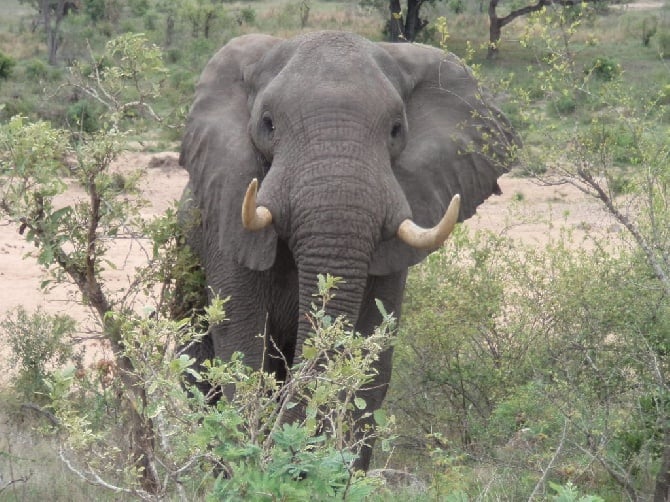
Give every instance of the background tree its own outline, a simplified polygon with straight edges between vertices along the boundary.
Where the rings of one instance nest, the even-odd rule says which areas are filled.
[[[489,26],[489,38],[487,56],[490,60],[497,56],[499,49],[499,45],[502,34],[502,28],[516,19],[542,10],[550,6],[571,7],[597,1],[606,4],[608,0],[538,0],[538,3],[513,8],[505,15],[500,18],[498,9],[500,0],[489,0],[488,8]]]
[[[77,4],[69,0],[19,0],[23,3],[27,3],[33,6],[38,13],[39,22],[44,28],[47,47],[49,64],[53,66],[57,64],[57,53],[61,40],[61,24],[65,16],[77,8]]]
[[[388,23],[388,32],[389,40],[393,42],[398,42],[402,41],[409,42],[413,42],[416,38],[422,29],[428,25],[428,20],[420,18],[420,11],[422,6],[426,0],[407,0],[406,7],[404,10],[400,0],[389,0],[390,17]]]

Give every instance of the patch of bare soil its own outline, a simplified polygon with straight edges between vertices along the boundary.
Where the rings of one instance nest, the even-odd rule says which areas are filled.
[[[664,6],[664,1],[639,1],[630,3],[616,4],[612,5],[613,8],[623,10],[650,10],[659,9]]]
[[[74,286],[60,285],[46,293],[39,288],[45,277],[43,272],[34,259],[25,256],[35,249],[19,234],[17,226],[6,219],[0,219],[0,320],[4,319],[9,311],[21,304],[29,313],[39,307],[48,312],[68,314],[80,322],[81,336],[87,338],[97,331],[93,316],[88,308],[79,301],[79,296]],[[162,154],[128,153],[121,156],[112,168],[127,172],[142,169],[145,173],[142,183],[143,195],[151,203],[141,211],[147,217],[161,214],[180,197],[187,180],[187,174],[178,164],[178,154],[171,152]],[[119,239],[112,244],[107,257],[117,268],[105,271],[105,282],[110,290],[127,287],[135,272],[135,268],[147,262],[146,242],[126,238]],[[94,361],[105,357],[105,345],[93,340],[87,344],[88,359]],[[67,204],[84,195],[79,191],[73,190],[64,195],[60,203]],[[0,355],[7,354],[7,343],[0,331]],[[0,375],[7,373],[7,358],[0,357]],[[0,376],[0,385],[4,379]]]
[[[474,229],[487,229],[512,236],[528,243],[543,245],[548,239],[556,237],[562,228],[570,228],[575,234],[575,242],[580,242],[588,231],[607,233],[620,231],[596,202],[590,199],[573,187],[567,185],[547,187],[539,185],[530,180],[507,175],[499,181],[504,195],[491,198],[481,206],[476,216],[466,222],[467,226]],[[5,220],[0,222],[0,319],[4,319],[6,312],[22,304],[29,312],[39,307],[53,313],[67,313],[81,322],[82,337],[94,331],[96,327],[86,306],[81,304],[73,287],[59,286],[46,294],[38,288],[45,275],[33,259],[24,257],[33,249],[18,232],[17,226]],[[144,170],[143,191],[150,204],[144,211],[146,217],[161,214],[179,197],[187,181],[187,173],[178,166],[176,153],[149,154],[145,153],[129,153],[122,156],[114,166],[121,171]],[[109,258],[118,268],[106,272],[105,279],[111,289],[127,286],[136,268],[146,262],[147,252],[141,241],[119,238],[110,249]],[[104,357],[105,345],[94,341],[88,344],[89,359],[94,361]],[[0,354],[7,353],[6,341],[0,338]],[[74,191],[65,196],[71,200],[83,194]],[[6,365],[0,363],[4,370]]]
[[[570,184],[546,186],[533,179],[517,177],[513,175],[505,175],[498,181],[503,192],[502,196],[492,196],[479,208],[476,215],[464,223],[471,229],[486,229],[502,235],[507,235],[524,243],[542,247],[552,239],[557,239],[562,232],[570,231],[574,245],[587,246],[592,245],[591,235],[612,236],[622,231],[622,227],[617,223],[598,201],[588,196]]]

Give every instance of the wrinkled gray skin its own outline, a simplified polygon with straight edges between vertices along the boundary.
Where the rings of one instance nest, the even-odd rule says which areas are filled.
[[[415,250],[393,237],[401,220],[412,217],[417,224],[429,227],[439,222],[454,194],[462,195],[460,221],[473,215],[477,206],[499,189],[496,180],[511,165],[507,154],[518,141],[505,118],[491,105],[483,101],[473,77],[457,58],[435,48],[406,44],[373,43],[352,34],[337,32],[315,32],[287,40],[253,34],[232,40],[211,59],[200,78],[183,140],[180,162],[191,175],[187,195],[201,213],[201,225],[190,238],[203,264],[208,286],[223,297],[231,296],[225,311],[229,320],[211,331],[210,337],[199,349],[198,358],[218,357],[226,361],[236,350],[244,353],[247,364],[286,375],[282,360],[262,355],[275,353],[274,345],[258,337],[260,332],[272,337],[290,364],[298,361],[310,327],[303,314],[309,312],[318,272],[344,278],[329,308],[333,316],[345,314],[362,334],[370,334],[381,319],[374,300],[381,299],[387,311],[399,316],[408,267],[421,261],[429,252]],[[259,178],[258,203],[268,207],[274,220],[270,227],[254,232],[243,229],[240,214],[245,191],[252,178]],[[377,366],[379,373],[374,386],[362,394],[370,411],[381,407],[391,374],[392,349],[386,351]],[[368,469],[372,444],[361,451],[356,467]]]

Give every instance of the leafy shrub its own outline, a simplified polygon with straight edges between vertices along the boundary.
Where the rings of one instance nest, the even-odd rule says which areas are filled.
[[[549,498],[553,502],[604,502],[604,499],[598,496],[592,495],[580,495],[578,488],[569,482],[563,486],[550,481],[548,486],[556,493]]]
[[[247,448],[237,448],[234,457],[240,457],[233,477],[218,477],[211,495],[217,500],[242,500],[247,493],[265,493],[282,500],[327,500],[331,499],[364,500],[375,489],[375,484],[363,477],[352,477],[347,467],[354,457],[350,452],[342,452],[332,446],[324,446],[325,436],[311,436],[305,427],[296,424],[292,425],[284,424],[281,428],[272,434],[273,444],[268,458],[263,458],[261,449]],[[224,424],[218,421],[211,423],[206,421],[204,430],[221,437],[221,428],[228,429],[235,421]],[[221,450],[223,458],[231,458],[230,443],[221,443],[229,447]]]
[[[16,62],[13,58],[6,54],[0,51],[0,79],[7,80],[11,75]]]
[[[80,355],[75,352],[70,338],[74,333],[76,324],[73,319],[65,315],[52,315],[38,309],[30,315],[23,307],[19,307],[8,314],[0,326],[0,331],[4,333],[13,356],[8,360],[13,361],[12,368],[18,368],[18,373],[13,383],[16,390],[28,401],[34,400],[43,402],[48,389],[47,382],[56,371],[67,363],[80,360]]]
[[[532,381],[515,389],[509,397],[499,403],[489,417],[487,429],[493,438],[497,439],[502,444],[514,439],[515,434],[523,430],[526,434],[526,438],[547,436],[551,434],[559,433],[563,423],[560,411],[552,407],[548,398],[549,392],[545,385],[536,381]]]
[[[248,6],[241,9],[238,13],[236,17],[238,24],[244,24],[251,25],[255,23],[256,19],[256,10]]]
[[[0,115],[5,119],[9,119],[14,116],[18,115],[25,116],[32,116],[35,114],[37,107],[35,102],[33,99],[24,97],[21,95],[14,96],[14,98],[3,103],[4,107],[0,107]]]
[[[491,233],[469,234],[461,228],[448,246],[430,256],[409,275],[401,333],[395,348],[396,362],[387,406],[398,418],[399,433],[411,450],[395,446],[401,463],[408,463],[407,456],[440,448],[451,460],[450,473],[471,468],[466,458],[487,459],[477,464],[481,477],[469,476],[460,485],[473,498],[484,492],[491,497],[514,488],[514,499],[526,499],[538,479],[537,474],[553,463],[552,479],[568,482],[576,471],[585,472],[591,461],[582,449],[572,446],[594,440],[626,470],[642,463],[639,473],[656,469],[658,459],[648,454],[653,443],[661,444],[647,424],[658,424],[661,413],[639,399],[641,378],[648,393],[659,395],[659,387],[645,372],[642,361],[670,325],[667,308],[657,302],[663,294],[650,285],[649,271],[635,254],[612,255],[603,250],[575,252],[567,235],[539,250]],[[602,470],[595,485],[605,488]],[[493,462],[487,479],[482,465]],[[515,472],[504,470],[512,463]]]
[[[615,122],[605,117],[599,117],[590,121],[588,126],[579,134],[580,147],[584,153],[596,159],[610,159],[612,163],[619,165],[637,165],[641,160],[640,141],[635,130],[628,124],[620,122]]]
[[[92,133],[100,129],[100,108],[87,100],[80,100],[69,106],[66,111],[66,118],[69,128],[76,133]]]
[[[666,105],[670,105],[670,84],[665,84],[661,89],[659,93],[659,104]]]
[[[450,0],[448,6],[449,4],[449,9],[455,14],[459,14],[463,13],[465,9],[465,5],[463,0]]]
[[[131,11],[134,16],[139,17],[144,16],[150,8],[149,0],[128,0],[128,5]]]
[[[38,81],[47,79],[49,76],[49,67],[42,59],[36,58],[32,58],[26,63],[25,70],[25,75],[28,80],[33,81]]]
[[[577,103],[574,96],[569,92],[564,92],[559,95],[552,103],[552,109],[557,115],[561,116],[565,115],[569,115],[575,112],[577,108]]]
[[[602,56],[596,58],[593,62],[586,67],[584,71],[586,75],[592,75],[599,80],[609,82],[607,81],[612,81],[620,75],[621,71],[620,65],[612,59],[607,57]]]
[[[216,298],[197,319],[171,320],[161,315],[109,314],[123,339],[124,357],[132,363],[136,385],[142,385],[144,398],[135,404],[161,440],[152,448],[153,467],[165,478],[164,494],[181,486],[196,485],[214,500],[246,500],[250,494],[268,494],[268,499],[295,500],[340,498],[350,500],[363,500],[379,485],[380,481],[355,474],[351,468],[358,446],[375,432],[369,430],[365,439],[351,437],[351,412],[367,405],[354,394],[374,377],[373,363],[389,344],[394,327],[393,318],[385,313],[382,325],[369,337],[354,336],[351,326],[342,318],[333,319],[326,315],[326,306],[338,281],[334,277],[319,277],[321,295],[311,313],[314,329],[313,336],[305,346],[305,361],[293,370],[292,385],[285,386],[271,375],[244,365],[242,354],[235,354],[230,361],[207,361],[204,368],[196,367],[194,360],[179,352],[178,347],[199,341],[198,327],[225,319],[224,302]],[[120,377],[106,364],[83,372],[62,371],[55,374],[48,388],[54,411],[63,425],[60,432],[69,461],[90,483],[99,484],[103,478],[107,487],[132,493],[144,493],[138,485],[140,465],[127,454],[128,407],[122,401],[130,397]],[[183,386],[186,374],[197,380],[205,378],[214,385],[214,394],[223,386],[232,386],[236,390],[231,400],[222,399],[215,405],[195,387]],[[388,434],[394,421],[379,410],[374,416],[379,425],[377,434]],[[304,419],[290,425],[285,422],[286,413],[296,406],[304,406]]]
[[[654,15],[649,17],[645,17],[642,22],[642,44],[644,47],[648,47],[650,43],[651,38],[655,35],[657,30],[658,20]]]
[[[84,0],[84,11],[90,20],[96,23],[105,19],[106,15],[106,9],[105,0]]]
[[[179,93],[189,96],[193,94],[195,85],[197,78],[192,72],[185,69],[176,69],[171,72],[169,77],[170,83],[170,87]]]
[[[149,12],[143,16],[143,22],[144,30],[151,32],[156,30],[158,25],[158,15],[154,12]]]
[[[667,29],[657,35],[657,48],[661,57],[664,58],[670,58],[670,29]]]
[[[166,61],[173,64],[178,63],[183,59],[183,51],[179,48],[174,47],[168,49],[165,56]]]

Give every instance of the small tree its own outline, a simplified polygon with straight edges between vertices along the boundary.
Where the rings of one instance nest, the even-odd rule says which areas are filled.
[[[57,63],[57,53],[60,46],[61,38],[61,24],[66,15],[72,10],[74,6],[73,2],[66,0],[20,0],[21,3],[30,3],[37,12],[40,20],[40,24],[44,27],[48,54],[48,63],[54,67]]]
[[[537,3],[531,4],[521,7],[514,7],[505,15],[500,18],[498,8],[501,0],[489,0],[488,8],[489,26],[489,38],[487,56],[490,59],[497,57],[503,28],[519,17],[527,16],[533,13],[539,12],[548,8],[567,8],[576,7],[597,1],[601,1],[606,3],[607,0],[538,0]]]
[[[154,116],[148,100],[156,95],[158,78],[163,72],[158,48],[150,45],[139,35],[126,35],[107,44],[106,54],[85,70],[81,66],[73,73],[73,84],[107,106],[106,128],[95,133],[81,135],[77,143],[70,144],[67,132],[53,128],[46,122],[28,123],[21,117],[13,117],[0,131],[0,141],[4,147],[0,156],[0,171],[5,179],[0,192],[0,211],[8,215],[19,227],[21,233],[36,246],[35,257],[50,275],[52,280],[61,281],[67,278],[74,283],[103,326],[103,333],[116,356],[120,379],[127,390],[130,421],[129,432],[132,436],[132,460],[142,477],[144,490],[154,492],[160,484],[151,460],[154,436],[152,421],[136,411],[144,408],[146,396],[142,382],[137,381],[132,363],[125,353],[125,344],[119,324],[110,313],[127,311],[129,296],[114,299],[105,287],[101,276],[109,239],[126,231],[139,216],[140,199],[128,196],[136,189],[137,176],[124,177],[123,192],[109,166],[121,150],[126,134],[123,127],[129,110],[135,109],[140,117],[147,111]],[[66,178],[77,184],[87,193],[87,198],[63,207],[56,206],[53,198],[67,190]],[[68,158],[76,159],[75,167],[71,167]]]

